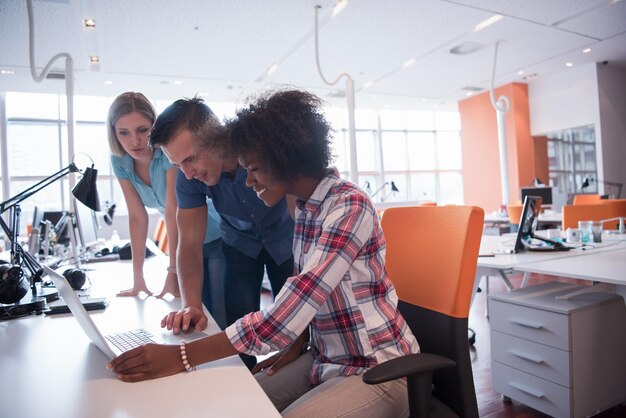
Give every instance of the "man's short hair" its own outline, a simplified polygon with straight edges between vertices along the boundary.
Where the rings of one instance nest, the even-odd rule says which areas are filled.
[[[202,99],[196,96],[192,98],[186,98],[177,100],[170,105],[159,115],[154,124],[150,135],[149,144],[153,147],[167,146],[173,137],[183,130],[188,130],[192,135],[194,141],[201,149],[221,148],[218,134],[222,131],[222,126],[216,115]]]

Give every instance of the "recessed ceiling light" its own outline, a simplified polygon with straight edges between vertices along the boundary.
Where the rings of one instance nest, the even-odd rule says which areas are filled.
[[[516,73],[521,76],[522,75],[524,74],[524,70],[520,70]]]
[[[452,54],[457,55],[464,55],[473,53],[485,47],[485,45],[478,43],[469,41],[465,41],[460,44],[453,47],[448,51]]]
[[[497,14],[483,21],[476,25],[473,31],[477,32],[488,27],[502,19],[503,15],[497,15]]]
[[[374,84],[374,81],[370,80],[366,82],[363,87],[364,88],[366,89],[370,87]]]
[[[332,17],[334,17],[336,16],[344,10],[348,3],[348,0],[339,0],[334,6],[332,10]]]
[[[402,64],[402,69],[408,68],[410,66],[414,64],[415,64],[416,60],[415,58],[411,58]]]
[[[13,70],[2,69],[1,71],[0,69],[0,74],[7,75],[11,75],[15,74],[15,71]]]
[[[113,83],[113,81],[109,80],[105,80],[104,83],[106,85],[112,85]]]
[[[466,92],[466,96],[468,96],[468,97],[473,95],[475,93],[471,91],[467,91],[469,92]]]
[[[586,48],[581,51],[586,54],[587,53],[591,52],[591,48]]]
[[[99,57],[94,55],[90,56],[89,55],[89,59],[91,63],[99,63]]]
[[[268,75],[272,75],[277,69],[278,68],[278,64],[276,63],[274,63],[268,68],[267,73]]]
[[[175,85],[182,85],[182,81],[178,80],[176,80],[172,83]]]
[[[564,64],[568,67],[573,67],[574,64],[570,62],[566,62],[568,63]]]
[[[86,28],[94,28],[96,27],[96,23],[95,19],[89,18],[85,18],[87,19],[83,19],[83,24],[85,27]]]

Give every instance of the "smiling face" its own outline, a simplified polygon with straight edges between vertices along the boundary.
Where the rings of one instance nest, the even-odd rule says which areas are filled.
[[[266,206],[271,207],[275,205],[288,193],[289,183],[274,179],[267,166],[255,155],[250,155],[239,158],[239,163],[247,172],[246,186],[253,188],[259,198],[264,202]]]
[[[210,152],[199,149],[194,142],[193,136],[189,130],[184,129],[174,135],[167,145],[162,145],[161,148],[163,152],[168,158],[170,162],[178,167],[183,172],[187,179],[197,179],[209,186],[213,186],[218,183],[223,167],[223,161],[216,152]]]
[[[115,133],[118,140],[123,149],[134,159],[142,159],[151,158],[152,154],[152,150],[148,145],[148,137],[153,123],[143,115],[137,112],[132,112],[120,117],[116,122],[114,126]]]

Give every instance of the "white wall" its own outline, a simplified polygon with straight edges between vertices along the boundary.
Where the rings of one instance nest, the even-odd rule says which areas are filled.
[[[597,64],[597,73],[600,116],[600,134],[597,148],[601,158],[601,163],[598,168],[599,179],[610,182],[618,182],[626,186],[626,68],[613,66],[609,63],[608,65]],[[626,191],[622,190],[622,198],[626,197]]]
[[[574,68],[550,77],[540,77],[529,83],[530,130],[532,136],[544,135],[550,132],[592,124],[597,127],[599,123],[598,116],[598,94],[596,68],[596,64],[590,64],[578,68]]]
[[[539,78],[529,83],[529,98],[531,135],[536,136],[559,130],[593,124],[595,128],[597,147],[597,163],[599,180],[622,183],[626,185],[626,102],[626,68],[594,63],[549,77]],[[622,197],[626,197],[626,190],[622,190]],[[600,187],[601,192],[605,191]]]

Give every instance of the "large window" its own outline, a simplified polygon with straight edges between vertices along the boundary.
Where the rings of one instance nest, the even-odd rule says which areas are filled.
[[[595,131],[594,126],[590,125],[551,133],[547,135],[548,141],[547,146],[550,184],[561,193],[598,193],[597,179]],[[588,184],[583,190],[583,181],[588,180]]]
[[[356,125],[356,143],[358,178],[360,186],[370,193],[375,202],[380,203],[434,201],[440,204],[463,204],[463,197],[460,130],[460,118],[458,112],[384,111],[379,113],[369,110],[357,110],[355,115]],[[349,137],[347,123],[347,114],[346,110],[330,109],[327,113],[335,128],[334,142],[335,164],[342,175],[347,178],[349,174]]]
[[[460,120],[457,112],[379,111],[358,108],[355,115],[356,125],[356,157],[358,184],[368,192],[376,203],[435,201],[441,204],[462,203]],[[7,176],[0,191],[4,200],[26,189],[69,164],[65,95],[6,92],[5,93],[7,139],[1,150],[6,166],[2,172]],[[75,122],[73,159],[81,169],[93,162],[98,171],[98,186],[102,205],[115,203],[120,214],[126,213],[123,195],[110,167],[110,155],[105,124],[107,112],[114,97],[76,96],[74,100]],[[35,206],[43,210],[66,210],[70,208],[69,179],[65,177],[34,195],[22,203],[22,230],[29,223]],[[326,114],[333,127],[333,144],[334,164],[345,178],[349,177],[351,160],[346,109],[328,108]],[[236,106],[231,103],[208,103],[221,120],[235,116]],[[158,112],[170,104],[172,100],[152,100]],[[588,168],[585,152],[575,163]],[[585,142],[577,145],[585,148]]]

